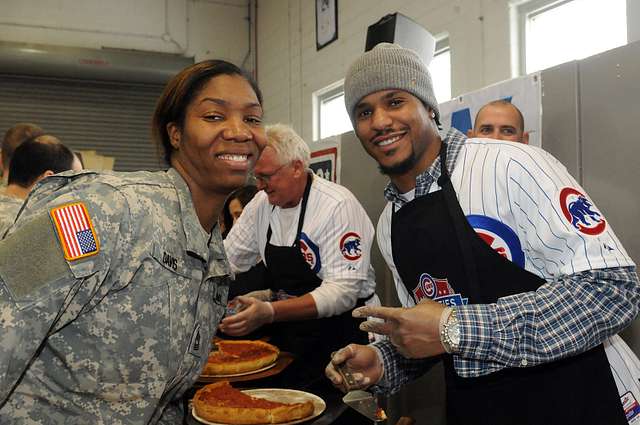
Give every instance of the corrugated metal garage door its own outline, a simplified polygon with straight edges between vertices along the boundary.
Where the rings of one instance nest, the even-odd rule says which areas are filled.
[[[95,150],[98,154],[115,157],[114,171],[146,170],[156,170],[165,168],[158,150],[150,139],[150,123],[155,104],[163,89],[162,85],[148,84],[104,82],[4,75],[0,74],[0,135],[17,122],[30,122],[41,126],[45,131],[58,137],[73,150]]]

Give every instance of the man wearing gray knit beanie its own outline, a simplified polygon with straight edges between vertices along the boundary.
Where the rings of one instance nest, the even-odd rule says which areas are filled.
[[[633,263],[599,210],[565,168],[546,152],[530,146],[488,139],[468,139],[455,129],[441,130],[439,110],[428,69],[415,52],[393,44],[383,43],[360,56],[349,68],[344,84],[346,108],[360,142],[390,181],[383,194],[388,201],[377,225],[378,244],[394,278],[402,308],[364,307],[354,310],[354,316],[379,318],[362,323],[360,329],[385,335],[389,338],[366,346],[351,344],[333,355],[325,373],[335,386],[347,391],[376,385],[381,392],[392,392],[425,372],[437,356],[444,355],[447,402],[447,424],[627,424],[625,413],[611,370],[603,345],[625,344],[615,334],[630,324],[640,309],[640,287]],[[570,211],[584,201],[595,214],[593,220],[584,220]],[[349,380],[343,378],[345,369],[352,373]]]

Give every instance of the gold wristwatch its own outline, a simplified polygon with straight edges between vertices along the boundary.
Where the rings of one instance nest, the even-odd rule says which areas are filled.
[[[451,308],[448,315],[441,328],[440,336],[441,342],[446,352],[450,354],[458,352],[460,344],[460,330],[455,308]]]

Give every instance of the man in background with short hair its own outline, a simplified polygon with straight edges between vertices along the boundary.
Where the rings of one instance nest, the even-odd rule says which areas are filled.
[[[0,239],[14,221],[24,201],[35,184],[46,177],[68,170],[78,171],[83,170],[80,162],[70,149],[63,144],[54,136],[43,134],[25,141],[16,148],[8,170],[8,185],[0,194]]]
[[[35,124],[27,123],[17,123],[6,131],[0,150],[0,174],[1,178],[0,186],[6,186],[7,182],[10,161],[16,148],[24,141],[38,135],[44,134],[44,130]]]
[[[526,144],[529,142],[529,133],[524,130],[524,119],[520,110],[510,102],[504,99],[500,99],[488,103],[479,110],[476,116],[473,129],[467,131],[468,138],[489,138],[499,140],[511,141]]]

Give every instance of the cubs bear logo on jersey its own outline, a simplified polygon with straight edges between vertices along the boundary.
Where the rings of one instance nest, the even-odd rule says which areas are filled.
[[[519,239],[516,233],[507,225],[491,217],[480,215],[468,215],[467,220],[474,229],[477,235],[493,249],[499,254],[522,268],[525,268],[525,256]]]
[[[602,233],[606,227],[606,222],[603,216],[586,196],[586,195],[574,188],[566,187],[560,191],[559,198],[560,206],[564,216],[569,223],[576,229],[582,233],[588,235],[597,235]]]
[[[300,249],[304,259],[309,265],[311,269],[314,273],[318,273],[321,268],[321,261],[318,246],[302,231],[299,242],[300,244]]]
[[[447,306],[464,305],[468,304],[468,298],[463,298],[461,294],[455,292],[446,278],[434,278],[427,273],[422,273],[419,279],[418,285],[412,291],[416,303],[419,303],[423,299],[428,298],[441,303]]]
[[[358,233],[354,232],[347,232],[341,237],[339,245],[340,250],[344,258],[348,260],[353,261],[360,259],[362,255],[361,249],[360,247],[361,243],[361,239]]]

